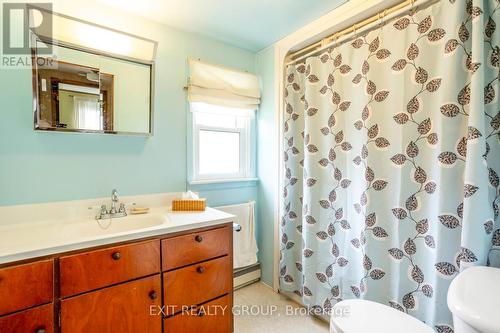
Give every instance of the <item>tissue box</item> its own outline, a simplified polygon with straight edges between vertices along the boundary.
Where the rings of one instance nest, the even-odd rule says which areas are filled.
[[[174,199],[172,202],[172,210],[175,211],[205,211],[206,205],[206,199]]]

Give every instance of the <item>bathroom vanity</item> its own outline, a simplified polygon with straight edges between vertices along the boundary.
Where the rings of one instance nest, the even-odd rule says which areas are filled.
[[[154,230],[153,235],[141,233],[128,240],[122,241],[107,239],[103,245],[86,247],[80,244],[79,249],[11,262],[0,263],[0,333],[105,332],[211,332],[232,332],[233,273],[232,242],[233,224],[227,217],[212,222],[188,224],[176,223],[174,219],[185,220],[195,214],[181,214],[173,217],[169,225]],[[113,223],[120,223],[119,218]]]

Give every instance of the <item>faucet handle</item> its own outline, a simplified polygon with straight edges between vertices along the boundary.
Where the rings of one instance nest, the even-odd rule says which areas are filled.
[[[101,205],[100,211],[98,215],[97,214],[96,219],[103,219],[107,214],[108,216],[108,212],[106,206],[106,205]]]
[[[120,203],[119,210],[120,213],[124,213],[126,211],[125,209],[125,205],[124,203]]]

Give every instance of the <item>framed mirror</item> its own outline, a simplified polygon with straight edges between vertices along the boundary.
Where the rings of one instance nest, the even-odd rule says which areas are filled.
[[[33,58],[37,60],[33,65],[34,115],[34,128],[38,131],[49,131],[95,133],[152,136],[153,120],[153,92],[154,62],[135,59],[98,49],[93,45],[77,45],[52,38],[46,38],[36,34],[32,43]],[[49,48],[52,54],[48,56],[38,51]],[[76,21],[71,24],[90,26],[87,22]],[[87,36],[91,41],[95,41],[91,36]],[[82,30],[91,33],[92,29]],[[71,19],[63,17],[66,21]],[[117,34],[116,30],[111,32]]]

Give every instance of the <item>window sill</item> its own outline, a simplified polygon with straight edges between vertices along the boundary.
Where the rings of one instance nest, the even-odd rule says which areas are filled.
[[[190,186],[191,185],[195,185],[214,184],[230,183],[245,182],[257,182],[259,178],[231,178],[227,179],[213,179],[199,180],[195,180],[189,181]]]

